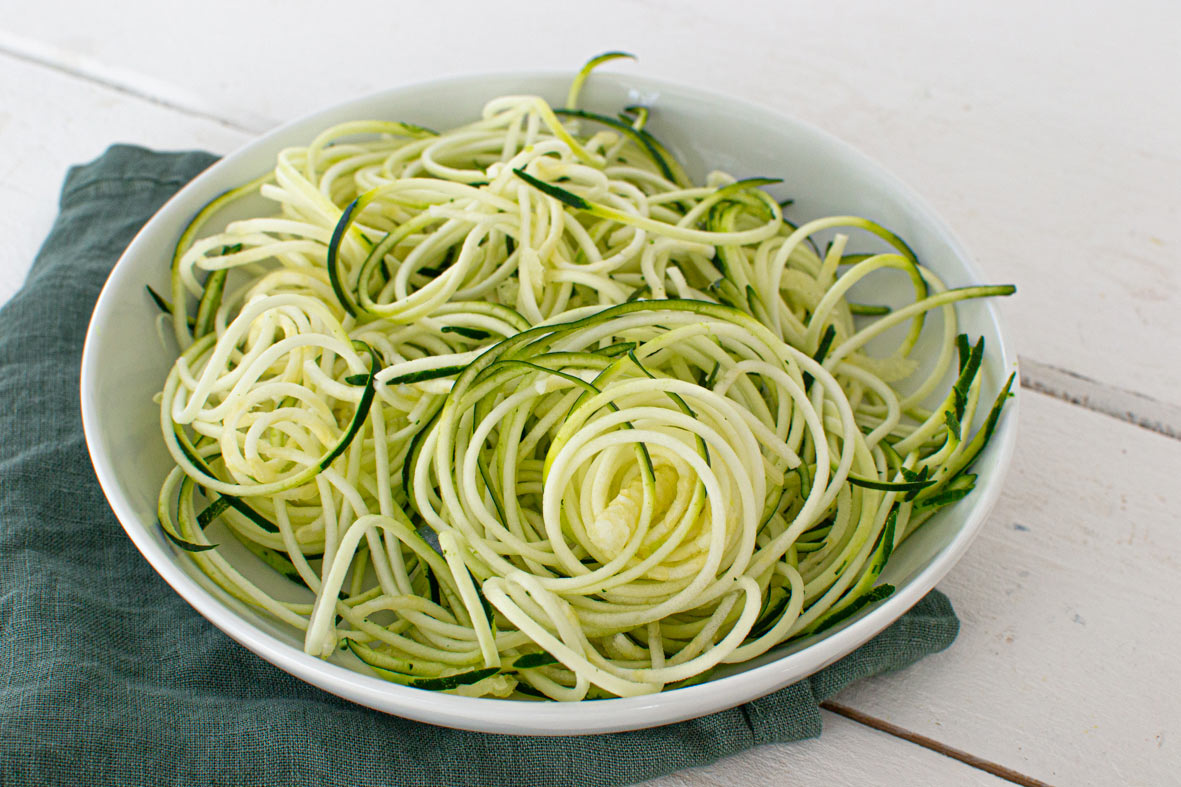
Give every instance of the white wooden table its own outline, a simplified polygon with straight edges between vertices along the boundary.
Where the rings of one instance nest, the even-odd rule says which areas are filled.
[[[193,4],[130,0],[118,4],[41,0],[6,4],[0,28],[0,302],[15,292],[55,213],[57,191],[68,164],[91,159],[117,140],[168,149],[198,147],[224,153],[286,119],[365,92],[445,75],[494,70],[577,67],[589,55],[615,48],[638,53],[637,72],[736,95],[803,118],[844,138],[887,165],[930,199],[972,249],[992,281],[1018,283],[1019,295],[1002,306],[1022,356],[1022,436],[1003,500],[967,556],[942,583],[964,622],[956,645],[902,673],[858,684],[828,704],[823,738],[795,745],[769,746],[654,782],[659,785],[799,784],[1177,784],[1181,768],[1181,367],[1181,7],[1172,0],[953,3],[930,0],[724,3],[677,0],[600,0],[594,4],[449,2],[350,4],[367,18],[334,15],[324,3],[206,1],[198,14]]]

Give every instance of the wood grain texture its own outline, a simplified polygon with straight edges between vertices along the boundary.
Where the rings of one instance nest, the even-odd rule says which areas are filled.
[[[11,7],[0,24],[0,48],[87,73],[104,82],[255,131],[316,108],[380,88],[461,73],[508,69],[572,68],[592,53],[619,48],[640,54],[639,65],[610,65],[742,97],[804,118],[841,136],[895,170],[928,198],[967,242],[993,281],[1017,283],[1020,294],[1005,308],[1025,356],[1175,405],[1181,404],[1181,368],[1160,350],[1176,343],[1181,302],[1181,208],[1176,184],[1181,181],[1181,92],[1165,86],[1181,72],[1181,7],[1169,0],[1099,1],[1030,4],[1019,0],[959,4],[920,0],[875,5],[853,2],[748,2],[740,8],[697,0],[605,0],[574,12],[533,0],[493,6],[469,0],[365,9],[363,37],[354,24],[327,24],[320,3],[210,1],[196,14],[145,0],[127,0],[122,14],[111,14],[104,5],[45,0]],[[185,36],[175,36],[175,14],[185,14]]]
[[[857,684],[836,697],[840,703],[1053,784],[1172,784],[1181,768],[1181,722],[1176,689],[1181,683],[1181,624],[1176,598],[1181,585],[1181,489],[1175,481],[1181,462],[1180,442],[1026,390],[1023,394],[1021,436],[1004,495],[980,538],[939,586],[952,600],[963,622],[959,638],[951,648],[901,673]]]
[[[820,738],[791,744],[763,746],[701,768],[691,769],[644,783],[638,787],[828,787],[850,785],[908,785],[914,787],[933,787],[947,785],[970,787],[999,787],[1013,783],[938,753],[872,729],[827,711],[823,711],[823,733]]]

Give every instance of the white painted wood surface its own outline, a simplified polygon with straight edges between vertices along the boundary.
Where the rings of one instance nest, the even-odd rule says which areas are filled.
[[[921,191],[957,230],[994,281],[1013,281],[1021,291],[1004,309],[1023,357],[1024,392],[1022,436],[1004,499],[980,539],[943,583],[964,623],[955,646],[902,673],[859,684],[836,699],[850,708],[1027,776],[1057,784],[1164,784],[1181,772],[1180,648],[1181,492],[1174,480],[1181,467],[1181,233],[1181,6],[1169,1],[1030,3],[1008,0],[974,4],[908,0],[877,6],[849,1],[728,3],[604,0],[589,7],[532,2],[495,6],[470,0],[366,7],[367,19],[344,21],[311,2],[207,2],[198,16],[185,4],[126,0],[116,15],[105,5],[44,0],[5,7],[0,28],[0,302],[14,292],[55,214],[57,190],[68,165],[92,158],[113,142],[226,152],[282,120],[371,90],[463,72],[574,67],[591,53],[622,48],[640,54],[637,72],[741,96],[821,125],[877,158]],[[764,748],[657,781],[652,785],[773,784],[989,784],[996,776],[829,712],[820,741]]]
[[[841,703],[1054,784],[1176,784],[1181,755],[1177,686],[1181,686],[1181,622],[1176,595],[1181,588],[1181,489],[1175,481],[1181,466],[1181,442],[1039,394],[1023,393],[1021,435],[1005,495],[977,542],[939,587],[953,600],[963,624],[954,646],[900,674],[857,684],[836,697]]]
[[[60,188],[69,166],[95,158],[113,142],[126,142],[168,149],[197,148],[226,152],[248,140],[248,136],[211,121],[201,120],[95,85],[91,82],[0,54],[0,150],[5,151],[0,160],[0,302],[5,301],[18,289],[55,216]]]

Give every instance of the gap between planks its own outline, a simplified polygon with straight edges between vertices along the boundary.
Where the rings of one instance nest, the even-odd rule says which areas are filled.
[[[76,53],[69,53],[68,57],[55,47],[22,38],[0,29],[0,55],[51,70],[151,104],[215,123],[236,131],[255,136],[274,126],[274,122],[261,117],[249,118],[246,124],[226,118],[195,95],[186,95],[180,88],[128,70],[107,65],[96,59]],[[163,98],[170,94],[174,98]]]
[[[1020,378],[1022,387],[1175,439],[1181,439],[1181,406],[1159,401],[1148,396],[1100,382],[1074,372],[1024,357],[1019,357]]]
[[[174,86],[157,83],[149,78],[105,65],[94,59],[74,54],[66,59],[58,49],[11,35],[0,29],[0,54],[58,72],[146,102],[191,116],[214,122],[239,132],[256,135],[275,124],[271,120],[255,117],[245,124],[224,117],[195,96],[186,96]],[[1053,365],[1020,357],[1021,385],[1025,388],[1123,421],[1174,439],[1181,439],[1181,406],[1159,401],[1145,395],[1106,384]],[[161,97],[165,92],[177,96],[171,99]]]
[[[1052,787],[1047,783],[1004,766],[949,746],[926,736],[915,733],[842,704],[826,700],[820,703],[821,708],[878,731],[909,742],[953,759],[1023,787]]]

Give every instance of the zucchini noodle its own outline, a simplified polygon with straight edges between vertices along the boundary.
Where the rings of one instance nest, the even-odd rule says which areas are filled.
[[[404,685],[482,696],[568,700],[646,694],[705,680],[720,665],[748,661],[788,641],[822,632],[892,592],[878,579],[893,549],[934,513],[970,493],[976,478],[969,470],[994,430],[1013,378],[990,404],[981,404],[983,344],[956,332],[956,302],[1013,292],[1012,286],[948,288],[900,238],[867,218],[836,215],[794,226],[760,179],[737,180],[717,171],[698,183],[648,131],[646,107],[611,118],[577,108],[578,92],[594,66],[619,54],[609,52],[582,69],[563,109],[534,96],[497,97],[471,124],[439,134],[404,122],[345,122],[279,154],[273,171],[212,201],[184,232],[173,258],[170,301],[154,293],[181,348],[159,400],[163,437],[175,463],[160,492],[159,519],[166,534],[211,581],[237,600],[303,632],[306,652],[324,658],[346,648],[379,676]],[[859,305],[848,297],[882,276],[905,276],[914,300],[901,308]],[[248,197],[271,201],[271,212],[207,229],[222,208]],[[241,565],[256,558],[285,579],[260,588]],[[917,350],[927,318],[937,314],[938,350]],[[926,407],[949,376],[955,382],[936,407]],[[872,241],[879,252],[849,252]]]

